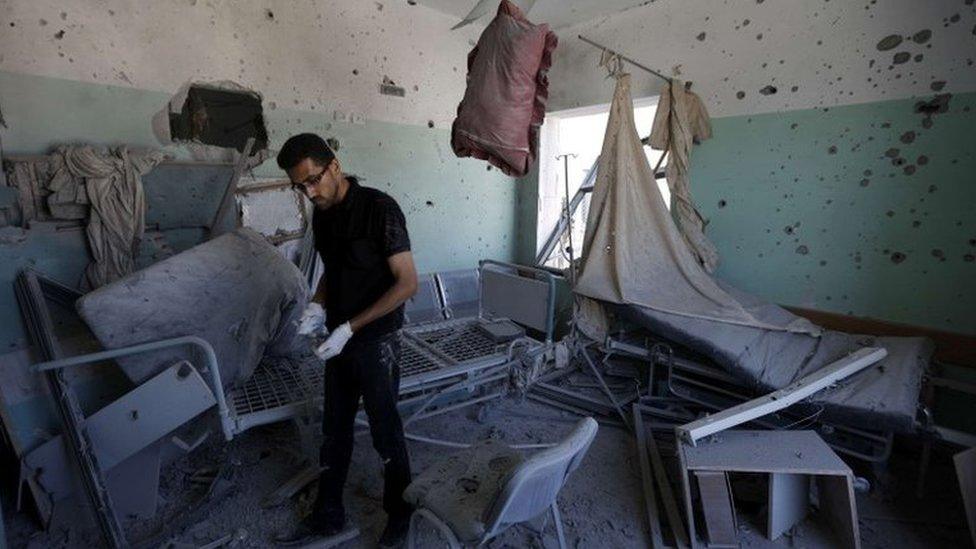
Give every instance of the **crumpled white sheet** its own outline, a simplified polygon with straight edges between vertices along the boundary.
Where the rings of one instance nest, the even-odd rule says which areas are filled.
[[[93,260],[86,268],[82,287],[89,289],[97,288],[133,272],[135,255],[145,227],[145,199],[141,177],[165,158],[161,150],[142,154],[131,154],[125,146],[104,150],[88,146],[61,146],[54,153],[55,162],[61,162],[47,186],[53,193],[47,197],[48,207],[57,218],[57,209],[63,205],[89,204],[86,233]]]
[[[109,149],[68,145],[58,147],[54,153],[36,162],[16,162],[9,183],[19,189],[23,223],[36,219],[87,219],[86,235],[93,261],[86,268],[82,284],[84,290],[94,289],[125,276],[134,270],[134,257],[145,226],[145,199],[141,178],[166,157],[161,150],[135,154],[123,146]]]
[[[604,302],[637,305],[684,316],[761,328],[819,334],[820,329],[805,319],[797,318],[780,323],[761,320],[721,287],[703,268],[679,231],[658,190],[634,124],[629,74],[618,77],[588,215],[575,294]],[[577,325],[592,337],[606,330],[603,308],[584,303],[578,311]]]

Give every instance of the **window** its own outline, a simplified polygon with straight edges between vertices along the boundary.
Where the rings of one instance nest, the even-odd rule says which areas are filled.
[[[539,198],[537,236],[539,264],[563,269],[569,265],[569,255],[566,251],[571,240],[575,258],[580,256],[589,203],[589,188],[580,189],[599,157],[609,116],[609,104],[547,114],[541,133],[539,176]],[[657,97],[635,101],[635,124],[639,135],[643,137],[649,135],[657,105]],[[572,219],[572,235],[559,227],[567,202],[565,159],[556,157],[567,154],[576,154],[568,160],[569,203],[576,206]],[[663,175],[663,162],[658,173],[657,185],[666,205],[670,208],[670,193]],[[662,153],[645,146],[644,150],[652,169],[658,164]]]

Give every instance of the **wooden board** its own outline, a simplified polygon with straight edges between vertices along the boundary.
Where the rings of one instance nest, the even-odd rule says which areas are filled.
[[[775,540],[806,517],[809,505],[809,476],[801,474],[781,473],[769,473],[767,507],[767,537],[771,540]]]
[[[647,436],[647,445],[652,467],[659,492],[666,511],[666,516],[674,538],[675,544],[679,549],[683,549],[688,546],[688,539],[667,473],[656,442],[652,433]],[[635,404],[635,414],[640,415],[640,406]]]
[[[842,542],[841,546],[856,549],[860,548],[859,528],[853,488],[852,475],[844,476],[824,475],[817,478],[821,511],[829,517],[831,527]]]
[[[732,471],[739,472],[849,475],[852,471],[814,431],[758,431],[742,430],[724,432],[695,446],[681,445],[687,468],[694,470]]]
[[[704,521],[705,531],[709,547],[738,547],[735,515],[727,474],[723,472],[707,471],[695,471],[694,474],[697,482]]]
[[[954,462],[966,513],[968,523],[974,546],[976,546],[976,448],[971,448],[954,455]]]
[[[652,547],[657,548],[664,546],[661,530],[657,503],[653,487],[651,469],[648,459],[648,454],[646,441],[648,436],[643,424],[643,420],[638,406],[634,405],[632,409],[638,458],[647,517]]]

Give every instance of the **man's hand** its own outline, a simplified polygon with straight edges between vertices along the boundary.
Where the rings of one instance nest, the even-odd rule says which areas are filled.
[[[327,335],[328,333],[324,326],[325,316],[324,309],[319,303],[312,301],[305,308],[300,318],[298,332],[301,335],[311,336],[318,335]]]
[[[315,353],[322,361],[327,360],[340,354],[347,343],[352,336],[353,332],[349,322],[346,322],[336,328],[326,340],[326,341],[316,348]]]

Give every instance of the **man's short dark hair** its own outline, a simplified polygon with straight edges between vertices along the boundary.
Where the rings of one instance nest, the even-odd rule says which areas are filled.
[[[325,141],[320,136],[310,133],[303,133],[292,136],[284,143],[277,156],[277,165],[284,170],[288,170],[296,166],[308,157],[321,166],[327,166],[335,158],[335,154]]]

